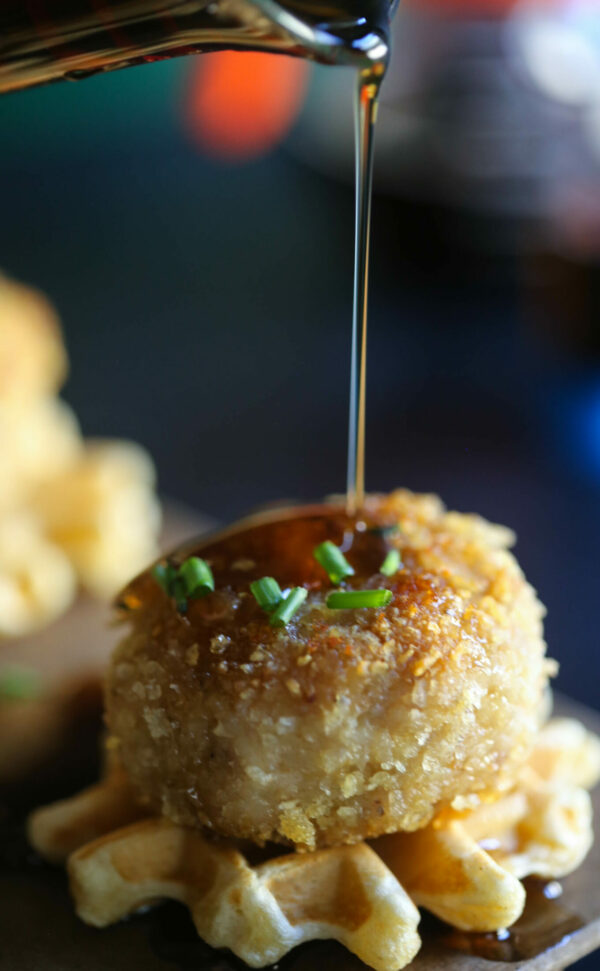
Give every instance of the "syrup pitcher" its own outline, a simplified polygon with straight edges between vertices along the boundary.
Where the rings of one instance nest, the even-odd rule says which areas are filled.
[[[0,93],[62,79],[77,80],[100,72],[177,56],[227,49],[268,51],[293,55],[328,64],[353,65],[362,71],[387,60],[389,25],[397,0],[287,0],[176,0],[50,0],[46,2],[7,0],[0,4]]]

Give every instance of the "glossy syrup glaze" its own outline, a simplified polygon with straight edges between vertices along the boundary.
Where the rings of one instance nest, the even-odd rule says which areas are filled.
[[[311,592],[332,587],[329,578],[314,556],[314,549],[327,539],[339,547],[356,572],[347,578],[342,586],[349,589],[360,589],[377,577],[382,580],[379,569],[389,549],[395,547],[402,551],[401,534],[393,517],[378,512],[372,505],[356,515],[348,515],[342,503],[336,504],[301,507],[249,517],[230,529],[185,545],[161,561],[178,567],[190,556],[199,556],[209,563],[215,579],[215,593],[188,604],[187,619],[191,625],[211,611],[223,590],[235,595],[247,593],[252,582],[265,576],[274,576],[283,590],[302,585]],[[132,581],[121,595],[116,607],[126,612],[134,611],[162,599],[164,595],[149,570]],[[248,607],[252,612],[261,610],[251,597]],[[238,616],[238,623],[243,623],[244,617]]]

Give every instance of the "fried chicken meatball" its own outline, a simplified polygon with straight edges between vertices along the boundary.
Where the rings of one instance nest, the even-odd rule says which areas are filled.
[[[543,608],[509,550],[513,534],[478,517],[446,511],[437,497],[398,491],[388,496],[370,496],[358,517],[348,518],[341,505],[301,508],[255,518],[168,559],[175,566],[193,553],[211,565],[216,590],[179,608],[147,572],[131,584],[120,598],[121,613],[131,629],[114,654],[107,681],[108,724],[126,769],[143,798],[158,811],[177,822],[260,843],[271,840],[306,850],[424,826],[443,806],[468,807],[481,794],[505,790],[529,752],[542,718],[551,662],[546,660],[542,629]],[[325,605],[333,584],[312,553],[326,539],[340,546],[355,572],[341,583],[341,589],[388,588],[394,596],[385,608],[330,609]],[[285,627],[275,628],[250,591],[251,582],[263,576],[276,577],[282,589],[305,586],[308,596]],[[399,551],[402,564],[393,576],[382,575],[379,568],[390,548]]]

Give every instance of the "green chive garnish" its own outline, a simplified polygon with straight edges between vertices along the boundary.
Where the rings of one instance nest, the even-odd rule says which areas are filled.
[[[315,558],[327,573],[330,579],[334,584],[338,584],[346,577],[354,574],[354,570],[348,562],[339,548],[334,545],[331,541],[325,541],[315,548],[313,554]]]
[[[168,596],[171,596],[172,586],[177,574],[176,570],[172,565],[159,563],[154,566],[151,571],[151,574],[156,581]]]
[[[282,592],[276,580],[271,577],[264,577],[250,584],[250,589],[254,597],[258,604],[265,612],[270,613],[274,611],[283,599]]]
[[[383,562],[380,567],[380,572],[388,577],[393,575],[401,568],[401,558],[398,550],[392,549],[387,554]]]
[[[197,557],[189,557],[181,566],[179,570],[179,577],[183,582],[187,595],[194,599],[205,595],[210,592],[214,591],[215,585],[214,578],[210,567],[206,561]]]
[[[270,625],[278,627],[286,625],[302,603],[306,600],[307,594],[307,590],[302,587],[294,587],[284,600],[282,600],[273,613],[270,619]]]
[[[187,612],[188,601],[187,598],[187,593],[184,581],[178,574],[173,581],[171,587],[171,591],[170,596],[175,600],[177,612],[184,614]]]
[[[159,563],[152,568],[151,575],[168,596],[175,600],[177,609],[180,613],[186,613],[188,598],[197,599],[213,591],[215,587],[214,578],[209,565],[203,560],[197,557],[190,557],[178,568],[168,563]]]
[[[332,593],[327,597],[326,604],[329,609],[373,608],[387,606],[391,601],[393,596],[391,591],[386,589],[337,591]]]
[[[0,701],[4,700],[11,701],[30,700],[39,696],[41,692],[40,678],[36,670],[15,666],[10,666],[0,671]]]

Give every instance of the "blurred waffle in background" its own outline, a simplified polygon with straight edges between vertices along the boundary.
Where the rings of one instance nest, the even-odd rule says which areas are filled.
[[[57,395],[66,375],[67,357],[56,313],[42,295],[3,276],[0,280],[0,546],[0,636],[18,636],[32,631],[55,619],[72,603],[79,583],[96,596],[107,599],[130,577],[143,568],[156,554],[161,511],[154,490],[155,472],[148,454],[134,443],[113,441],[91,442],[83,439],[74,413]]]
[[[79,630],[52,624],[75,603],[80,587],[103,603],[156,555],[161,515],[152,460],[140,446],[124,441],[90,441],[83,438],[73,411],[57,396],[67,373],[67,356],[56,312],[42,294],[2,275],[0,289],[0,782],[29,766],[39,751],[56,742],[64,729],[80,718],[81,708],[96,711],[100,703],[98,673],[110,642],[105,611],[90,600],[78,606]],[[88,630],[85,610],[99,631]],[[51,624],[48,640],[39,632]]]

